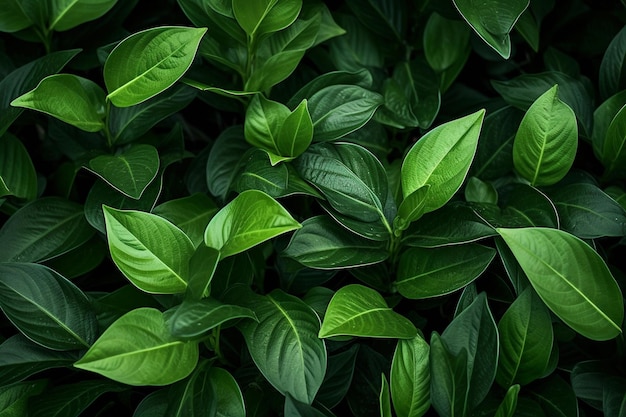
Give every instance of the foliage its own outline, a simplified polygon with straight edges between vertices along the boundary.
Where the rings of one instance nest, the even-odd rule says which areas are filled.
[[[519,0],[468,1],[302,0],[0,0],[0,405],[0,415],[63,416],[97,415],[168,416],[531,416],[625,415],[626,389],[623,337],[626,227],[626,15],[623,2]]]

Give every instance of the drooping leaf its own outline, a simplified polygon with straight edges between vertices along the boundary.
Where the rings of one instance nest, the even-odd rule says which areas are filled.
[[[171,335],[161,312],[153,308],[138,308],[124,315],[113,323],[94,343],[81,359],[73,365],[77,368],[97,373],[110,379],[130,385],[169,385],[188,376],[195,368],[198,358],[198,347],[196,343],[176,341]]]
[[[183,232],[171,223],[159,216],[139,211],[129,210],[118,210],[110,207],[104,206],[108,244],[112,259],[119,269],[132,283],[143,291],[160,294],[179,293],[186,291],[189,272],[189,261],[194,252],[194,245]]]
[[[323,269],[333,269],[369,265],[381,262],[387,258],[389,254],[384,242],[374,241],[351,233],[327,216],[316,216],[304,221],[301,229],[296,231],[283,253],[284,256],[294,259],[307,267]]]
[[[265,241],[284,233],[299,229],[301,225],[293,219],[287,210],[271,197],[261,191],[249,190],[241,193],[232,201],[218,212],[211,220],[205,231],[204,238],[206,245],[219,250],[222,259],[244,251]]]
[[[0,188],[4,188],[4,192],[0,190],[0,197],[11,195],[18,198],[30,201],[34,199],[37,195],[37,177],[33,163],[24,145],[14,136],[6,132],[4,135],[0,135],[0,181],[3,185]]]
[[[397,277],[395,283],[399,293],[410,299],[418,299],[434,297],[445,295],[464,287],[480,276],[487,268],[497,253],[491,248],[476,244],[467,244],[434,248],[410,248],[401,255],[398,267]]]
[[[322,383],[326,370],[327,354],[324,342],[317,337],[320,328],[319,319],[312,309],[301,300],[280,290],[275,290],[264,296],[252,295],[242,303],[256,314],[258,321],[248,320],[239,325],[244,337],[249,351],[256,365],[270,383],[281,393],[291,395],[294,399],[307,404],[311,404]]]
[[[20,107],[38,111],[48,114],[76,127],[89,132],[98,132],[104,128],[105,105],[105,94],[100,86],[88,79],[69,74],[58,74],[48,76],[41,81],[34,90],[28,92],[13,100],[11,106]]]
[[[89,160],[88,169],[96,174],[110,185],[122,193],[134,199],[139,199],[150,184],[156,178],[160,165],[158,153],[153,146],[145,144],[137,144],[118,154],[114,155],[101,155]]]
[[[392,360],[390,379],[391,394],[394,409],[398,417],[422,417],[430,407],[430,373],[429,362],[430,348],[428,343],[419,335],[411,339],[399,340]]]
[[[525,385],[543,376],[548,365],[553,345],[553,333],[551,319],[547,309],[531,288],[526,288],[507,310],[499,322],[498,327],[501,342],[501,346],[496,380],[501,387],[506,388],[516,384]]]
[[[116,107],[129,107],[143,102],[165,90],[171,86],[184,75],[192,63],[201,39],[207,30],[206,28],[191,28],[170,26],[147,29],[133,34],[118,44],[109,55],[104,66],[104,79],[108,93],[107,97]]]
[[[94,235],[94,231],[87,222],[81,205],[59,197],[42,197],[24,206],[10,217],[0,229],[0,261],[27,262],[39,262],[51,259],[75,249],[86,242]]]
[[[516,170],[533,185],[552,185],[562,179],[567,173],[573,164],[577,149],[578,135],[575,115],[571,108],[561,101],[558,97],[558,86],[555,85],[536,100],[526,113],[515,137],[513,148],[513,161]]]
[[[620,333],[624,314],[623,302],[621,292],[607,266],[600,256],[588,244],[568,233],[560,230],[543,228],[521,228],[517,229],[497,229],[526,274],[535,290],[547,306],[562,320],[580,334],[594,340],[605,340],[612,339]],[[588,276],[593,276],[594,280],[589,280]]]
[[[49,20],[48,30],[65,31],[86,22],[94,20],[106,14],[117,2],[117,0],[54,0],[50,2],[49,16]]]
[[[480,111],[442,125],[430,131],[425,135],[410,149],[403,162],[401,174],[402,178],[402,190],[405,198],[416,190],[426,185],[431,185],[426,196],[427,201],[424,207],[424,212],[430,212],[439,208],[452,198],[463,182],[468,172],[476,150],[479,135],[485,111]]]
[[[339,289],[330,301],[318,337],[325,338],[336,336],[345,336],[411,339],[417,335],[417,331],[414,325],[408,319],[392,310],[377,291],[359,284],[350,284]]]
[[[7,262],[0,264],[0,306],[9,320],[26,336],[37,343],[50,349],[63,350],[77,350],[90,347],[97,335],[97,324],[95,314],[86,295],[76,286],[53,270],[38,264]]]

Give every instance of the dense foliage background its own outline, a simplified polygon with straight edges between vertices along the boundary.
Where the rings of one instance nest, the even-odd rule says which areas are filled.
[[[626,416],[626,377],[623,336],[626,216],[626,19],[625,2],[569,0],[340,1],[294,0],[0,0],[0,416],[336,416]]]

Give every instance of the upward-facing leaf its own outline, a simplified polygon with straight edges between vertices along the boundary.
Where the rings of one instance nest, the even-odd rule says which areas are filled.
[[[68,30],[83,23],[97,19],[109,11],[117,2],[117,0],[53,0],[49,2],[50,4],[50,22],[48,28],[50,30],[63,31]]]
[[[42,265],[36,264],[6,262],[0,264],[0,306],[11,322],[25,335],[32,340],[50,349],[61,350],[77,350],[89,347],[96,338],[97,330],[96,317],[86,296],[72,283],[54,271]]]
[[[133,34],[118,44],[109,55],[104,66],[104,79],[108,92],[107,98],[117,107],[126,107],[138,104],[152,97],[165,90],[181,78],[191,65],[202,37],[206,33],[207,28],[194,28],[168,26],[149,29]]]
[[[513,148],[513,159],[516,170],[533,185],[551,185],[562,179],[567,173],[573,164],[576,153],[578,140],[578,132],[575,115],[571,108],[561,101],[558,97],[558,86],[555,85],[536,100],[526,113],[521,123],[515,138]]]
[[[247,320],[240,327],[253,360],[266,378],[277,390],[284,394],[288,394],[300,402],[311,404],[321,385],[326,371],[327,352],[324,342],[317,337],[320,328],[319,319],[313,310],[301,300],[276,289],[265,296],[251,294],[242,303],[256,314],[258,321]]]
[[[390,380],[391,395],[394,409],[399,417],[419,417],[424,415],[430,407],[430,383],[429,354],[430,348],[428,343],[419,335],[409,340],[405,339],[399,340],[393,358],[391,367]]]
[[[250,37],[278,31],[287,27],[296,19],[302,7],[302,0],[233,0],[232,9],[235,17],[237,21]]]
[[[591,247],[581,240],[561,230],[542,228],[521,228],[517,229],[497,229],[521,266],[539,296],[554,313],[577,332],[593,340],[605,340],[612,339],[620,333],[624,314],[623,299],[620,289],[604,261]]]
[[[431,185],[425,197],[426,201],[423,209],[424,213],[436,210],[448,202],[461,186],[468,172],[475,153],[485,111],[481,110],[467,116],[444,124],[432,130],[425,135],[410,149],[403,162],[401,172],[403,194],[405,198],[418,189],[426,185]]]
[[[265,241],[284,233],[298,229],[302,226],[293,219],[289,212],[270,196],[260,191],[254,190],[247,190],[240,194],[213,217],[205,230],[204,239],[206,245],[219,250],[221,259],[242,252]]]
[[[144,291],[154,293],[181,293],[186,290],[189,270],[189,262],[194,252],[193,242],[178,228],[163,218],[153,214],[137,211],[125,210],[118,210],[107,206],[103,206],[106,224],[107,238],[112,259],[124,275],[136,286]]]

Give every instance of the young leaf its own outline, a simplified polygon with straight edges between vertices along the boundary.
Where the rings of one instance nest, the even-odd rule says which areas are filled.
[[[107,98],[117,107],[129,107],[140,103],[158,94],[171,86],[184,75],[192,63],[200,42],[207,29],[166,26],[144,30],[133,34],[118,44],[109,55],[104,66],[104,79],[108,92]]]
[[[137,144],[116,155],[101,155],[89,160],[88,169],[96,174],[114,188],[124,194],[134,199],[139,199],[150,184],[156,178],[160,164],[158,152],[153,146],[145,144]]]
[[[239,24],[251,38],[264,34],[278,31],[292,24],[299,14],[302,7],[302,0],[233,0],[232,8],[235,18]]]
[[[294,158],[302,154],[310,145],[313,135],[313,126],[306,99],[304,100],[286,117],[278,133],[277,140],[277,148],[281,156],[286,156],[290,158]]]
[[[398,266],[397,279],[395,283],[399,293],[410,299],[418,299],[435,297],[450,293],[464,287],[479,277],[487,268],[495,256],[495,250],[478,244],[467,244],[428,249],[424,248],[410,248],[401,255]]]
[[[205,231],[204,238],[206,245],[219,250],[221,259],[237,254],[253,247],[265,241],[284,233],[298,229],[302,226],[275,200],[263,192],[255,190],[249,190],[241,193],[236,198],[223,208],[212,218]]]
[[[95,342],[82,358],[73,365],[77,368],[97,373],[107,378],[130,385],[169,385],[188,376],[195,368],[198,358],[198,347],[196,343],[176,341],[170,334],[161,312],[152,308],[138,308],[127,313],[114,322]]]
[[[320,328],[318,317],[309,306],[299,299],[277,289],[265,296],[252,295],[242,303],[256,314],[258,321],[248,320],[239,326],[251,356],[259,369],[270,383],[284,395],[288,394],[298,401],[311,404],[322,383],[326,369],[327,354],[324,342],[317,337]]]
[[[94,230],[90,227],[85,218],[82,205],[58,197],[43,197],[24,206],[11,216],[0,229],[0,245],[3,249],[0,253],[0,261],[29,262],[42,262],[66,253],[80,246],[89,240],[94,234]]]
[[[194,245],[181,230],[166,220],[156,215],[139,211],[125,210],[119,210],[109,207],[103,206],[108,243],[112,259],[119,269],[132,283],[143,291],[160,294],[181,293],[186,290],[189,273],[189,262],[194,252]]]
[[[49,15],[50,22],[48,26],[48,30],[63,31],[68,30],[83,23],[97,19],[107,13],[117,2],[117,0],[51,0],[50,5]]]
[[[533,185],[550,185],[554,184],[563,178],[571,168],[576,154],[578,139],[578,133],[575,114],[570,107],[558,98],[558,86],[557,84],[538,98],[528,110],[521,123],[514,141],[513,152],[513,158],[515,169]]]
[[[30,201],[36,198],[37,194],[37,175],[31,159],[24,145],[13,135],[7,133],[0,136],[0,181],[3,185],[4,191],[0,191],[0,197],[11,195],[18,198]]]
[[[430,348],[428,343],[419,335],[411,339],[399,340],[393,357],[390,376],[391,394],[394,409],[398,417],[422,417],[430,407],[430,365],[429,360]]]
[[[35,89],[30,91],[15,99],[11,102],[12,106],[25,108],[42,112],[57,118],[80,129],[90,132],[98,132],[104,128],[105,105],[105,94],[100,86],[88,79],[69,74],[56,74],[44,78]]]
[[[0,265],[0,306],[9,320],[26,336],[37,343],[50,349],[61,350],[74,350],[88,348],[96,338],[97,328],[96,318],[88,299],[82,291],[68,280],[49,268],[38,264],[5,262]]]
[[[514,384],[525,385],[544,376],[550,357],[554,340],[550,314],[544,305],[531,288],[526,288],[508,309],[502,317],[498,325],[501,343],[500,353],[496,380],[501,387],[507,388]]]
[[[316,216],[304,221],[301,229],[295,232],[282,255],[293,259],[310,268],[331,269],[370,265],[381,262],[388,257],[389,253],[384,243],[371,240],[346,231],[347,230],[327,216]]]
[[[547,306],[562,320],[580,334],[594,340],[606,340],[614,338],[620,333],[624,314],[622,294],[616,282],[604,261],[593,249],[580,239],[561,230],[542,228],[520,228],[518,229],[496,229],[512,252],[538,294]]]
[[[430,185],[426,184],[405,197],[398,208],[397,215],[393,222],[393,227],[395,233],[405,230],[409,227],[410,223],[421,218],[424,213],[424,207],[426,203],[426,195],[430,189]]]
[[[339,289],[329,303],[319,334],[320,339],[337,336],[345,336],[411,339],[417,335],[417,331],[414,325],[408,319],[389,308],[383,297],[373,289],[357,284],[350,284]]]
[[[482,3],[480,7],[471,0],[453,0],[454,4],[460,13],[467,22],[482,39],[505,59],[509,59],[511,52],[511,42],[509,34],[517,21],[521,15],[526,9],[530,3],[530,0],[517,0],[513,1],[495,0],[490,0]]]
[[[401,171],[403,195],[405,198],[418,189],[426,185],[430,185],[430,189],[426,195],[427,200],[424,207],[424,212],[430,212],[439,208],[449,201],[461,186],[468,172],[475,153],[485,111],[481,110],[467,116],[444,124],[430,131],[425,135],[410,149],[403,162]]]

